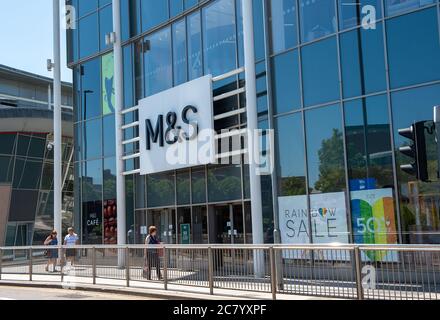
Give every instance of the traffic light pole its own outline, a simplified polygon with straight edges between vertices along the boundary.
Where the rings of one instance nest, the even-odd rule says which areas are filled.
[[[435,129],[435,138],[437,146],[437,155],[438,165],[437,178],[440,178],[440,106],[435,106],[434,109],[434,115],[433,117]]]

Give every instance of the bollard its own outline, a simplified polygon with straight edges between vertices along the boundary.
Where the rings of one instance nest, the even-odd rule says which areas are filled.
[[[356,278],[357,296],[359,300],[363,300],[364,299],[362,283],[362,270],[361,272],[362,266],[362,262],[360,249],[357,245],[354,249],[355,267]]]
[[[166,247],[163,248],[164,266],[164,273],[163,277],[164,283],[164,290],[168,290],[168,252]]]
[[[213,268],[213,258],[212,247],[209,247],[208,250],[208,279],[210,292],[210,296],[214,294],[214,287]]]

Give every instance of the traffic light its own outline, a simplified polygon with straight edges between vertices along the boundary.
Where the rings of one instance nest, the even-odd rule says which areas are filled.
[[[425,182],[429,180],[427,161],[426,147],[425,134],[425,123],[428,121],[423,121],[415,123],[410,127],[403,129],[399,129],[398,134],[412,141],[411,145],[400,147],[399,150],[401,153],[412,159],[412,163],[406,164],[400,166],[401,170],[409,174],[414,176],[418,179]]]

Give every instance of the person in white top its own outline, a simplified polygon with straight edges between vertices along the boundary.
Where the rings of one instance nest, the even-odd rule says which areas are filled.
[[[79,245],[79,238],[77,234],[75,233],[73,228],[68,228],[68,233],[64,239],[64,246],[71,247],[76,246],[74,245]],[[66,257],[67,261],[70,261],[72,267],[74,265],[76,255],[76,251],[73,247],[72,249],[68,248],[67,250],[66,248]]]

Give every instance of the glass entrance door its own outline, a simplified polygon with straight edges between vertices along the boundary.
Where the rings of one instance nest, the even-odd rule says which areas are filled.
[[[213,215],[212,217],[214,222],[211,231],[213,234],[211,236],[211,243],[224,244],[241,244],[245,243],[244,238],[243,208],[242,204],[230,204],[224,205],[214,206]]]
[[[176,244],[176,213],[175,209],[161,209],[159,210],[150,210],[147,215],[148,226],[156,226],[158,230],[158,236],[160,241],[166,244]]]

